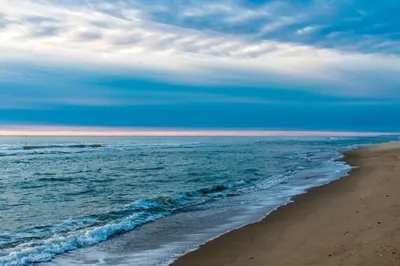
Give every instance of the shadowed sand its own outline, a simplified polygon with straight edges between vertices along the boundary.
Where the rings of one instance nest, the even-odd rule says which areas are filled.
[[[238,229],[220,237],[204,245],[197,250],[184,256],[171,265],[178,266],[250,265],[276,266],[283,265],[294,265],[298,266],[313,265],[349,265],[372,266],[400,265],[400,142],[394,142],[356,149],[346,154],[346,161],[352,165],[359,166],[348,176],[324,186],[312,189],[308,193],[295,198],[295,202],[280,208],[260,222]]]

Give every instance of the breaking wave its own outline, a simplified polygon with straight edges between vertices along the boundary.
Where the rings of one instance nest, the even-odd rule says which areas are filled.
[[[140,200],[111,212],[91,216],[80,219],[65,221],[61,224],[39,228],[34,228],[27,230],[23,238],[17,239],[7,243],[0,243],[1,250],[0,255],[0,265],[9,266],[19,266],[50,261],[56,256],[76,249],[91,246],[102,242],[115,235],[124,233],[144,224],[166,217],[175,213],[188,210],[202,204],[222,197],[229,196],[232,190],[248,183],[243,180],[235,182],[208,187],[193,191],[186,192],[172,196],[161,196],[151,199]]]

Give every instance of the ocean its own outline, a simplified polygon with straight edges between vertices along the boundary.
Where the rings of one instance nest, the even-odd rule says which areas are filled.
[[[45,265],[167,265],[178,257],[196,248],[207,241],[229,231],[260,220],[279,206],[289,203],[292,197],[306,192],[309,188],[322,185],[348,174],[351,167],[340,160],[344,152],[359,146],[397,140],[394,136],[373,137],[171,137],[167,138],[147,137],[0,137],[0,265],[9,266],[31,265],[38,263]]]

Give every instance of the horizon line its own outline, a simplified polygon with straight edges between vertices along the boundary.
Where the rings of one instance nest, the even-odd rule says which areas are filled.
[[[0,125],[0,136],[95,136],[107,136],[114,137],[112,136],[152,137],[150,136],[158,137],[189,136],[236,136],[291,136],[363,136],[396,135],[400,135],[400,132],[375,132],[339,131],[317,130],[291,130],[269,129],[188,129],[166,128],[147,128],[121,127],[117,128],[105,127],[90,127],[68,126],[30,126]]]

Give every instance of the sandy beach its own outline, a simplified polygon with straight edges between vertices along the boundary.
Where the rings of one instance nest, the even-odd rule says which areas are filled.
[[[288,265],[304,266],[309,265],[358,265],[363,266],[374,265],[400,265],[400,143],[394,142],[367,147],[363,147],[347,153],[345,161],[350,164],[358,167],[351,171],[350,175],[324,186],[312,189],[306,194],[296,197],[293,203],[283,206],[258,223],[252,224],[224,235],[202,246],[197,250],[186,255],[176,261],[172,266],[254,265],[267,265],[271,266]]]

